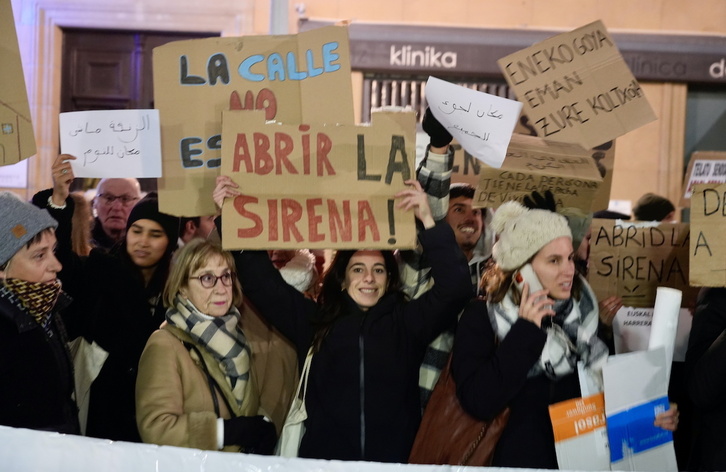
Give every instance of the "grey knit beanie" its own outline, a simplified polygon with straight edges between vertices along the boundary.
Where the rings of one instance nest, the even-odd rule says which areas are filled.
[[[56,228],[59,223],[45,210],[41,210],[32,204],[22,200],[12,192],[0,192],[0,267],[8,261],[26,244],[39,233],[48,228]]]
[[[496,211],[490,225],[499,237],[492,250],[492,257],[502,270],[509,271],[521,267],[543,247],[555,239],[564,236],[572,238],[572,234],[567,219],[563,216],[548,210],[528,209],[519,203],[514,201],[503,203]]]

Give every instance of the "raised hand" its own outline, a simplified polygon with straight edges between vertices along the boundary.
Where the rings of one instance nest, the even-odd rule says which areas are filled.
[[[218,211],[221,210],[223,203],[226,198],[233,198],[240,195],[239,186],[229,176],[221,175],[216,177],[216,185],[212,195]]]
[[[53,162],[51,169],[53,184],[53,189],[52,200],[55,205],[63,206],[70,193],[70,186],[74,179],[74,176],[70,161],[75,160],[77,158],[68,154],[60,154]]]
[[[519,317],[527,320],[541,327],[542,319],[546,316],[554,316],[556,312],[552,309],[553,301],[547,296],[549,291],[545,289],[535,292],[530,295],[529,290],[529,284],[525,282],[523,286],[519,311]]]
[[[408,211],[413,209],[415,217],[420,220],[426,229],[433,227],[435,224],[429,204],[427,195],[423,190],[420,183],[414,179],[408,179],[404,183],[414,188],[408,188],[397,193],[393,196],[400,201],[395,207]]]

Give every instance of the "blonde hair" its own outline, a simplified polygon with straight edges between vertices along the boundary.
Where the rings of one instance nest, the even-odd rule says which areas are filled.
[[[182,289],[188,286],[189,277],[197,270],[202,267],[213,257],[220,257],[227,265],[232,273],[233,284],[232,288],[233,296],[232,305],[236,307],[241,305],[243,297],[240,283],[236,276],[236,266],[233,257],[229,252],[222,249],[218,244],[208,240],[197,238],[192,240],[175,254],[163,293],[164,306],[168,308],[175,306],[175,299]]]

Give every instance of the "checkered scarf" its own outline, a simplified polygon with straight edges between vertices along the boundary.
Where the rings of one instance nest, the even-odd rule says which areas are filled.
[[[587,373],[597,380],[608,355],[607,346],[597,337],[598,321],[598,308],[596,298],[592,290],[583,279],[581,295],[579,300],[572,299],[556,301],[554,308],[556,314],[551,325],[546,328],[547,339],[541,355],[528,374],[528,378],[544,374],[551,379],[557,379],[576,371],[577,360],[583,360]],[[490,319],[493,313],[498,338],[502,341],[518,317],[519,308],[513,301],[509,293],[500,303],[487,303]]]
[[[219,363],[238,405],[242,404],[246,385],[249,380],[250,370],[250,351],[245,336],[238,327],[240,314],[236,307],[232,307],[228,313],[220,317],[211,317],[204,315],[188,300],[177,294],[174,308],[170,308],[165,315],[168,323],[186,332],[194,342],[207,349]]]
[[[50,319],[52,310],[61,292],[61,284],[60,280],[56,280],[52,283],[38,283],[12,278],[7,278],[4,282],[5,287],[13,293],[32,317],[37,321],[40,326],[46,327]]]

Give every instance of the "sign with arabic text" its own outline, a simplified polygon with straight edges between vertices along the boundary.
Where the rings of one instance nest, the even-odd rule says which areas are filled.
[[[128,177],[145,178],[161,177],[161,153],[159,119],[159,111],[154,109],[139,109],[137,110],[98,110],[61,113],[59,117],[61,153],[70,154],[76,157],[76,161],[70,161],[75,177],[89,177],[94,178],[113,177],[124,178]]]
[[[431,111],[436,118],[462,146],[467,151],[473,156],[492,167],[500,167],[503,161],[514,129],[522,109],[522,103],[482,92],[447,82],[430,76],[426,86],[426,97]]]
[[[590,152],[575,144],[560,143],[530,136],[514,134],[509,145],[506,157],[500,169],[484,165],[480,167],[479,179],[472,206],[478,207],[497,208],[506,201],[515,200],[520,201],[535,190],[542,193],[548,189],[552,192],[559,207],[571,207],[590,212],[602,180]]]

